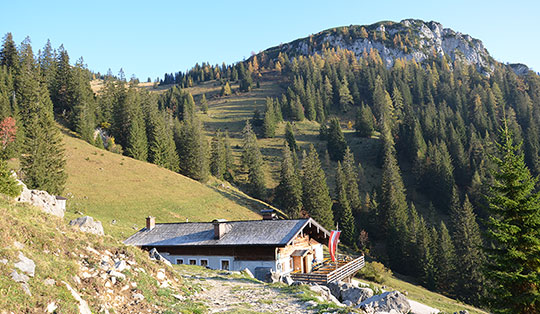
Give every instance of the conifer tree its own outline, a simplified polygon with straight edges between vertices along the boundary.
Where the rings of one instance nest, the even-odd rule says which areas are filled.
[[[148,144],[146,130],[143,115],[139,104],[139,100],[134,90],[130,89],[126,98],[126,104],[129,124],[127,130],[128,131],[127,138],[126,154],[132,158],[144,161],[148,160]]]
[[[344,78],[341,83],[339,89],[339,103],[341,107],[341,110],[346,112],[353,103],[353,97],[352,97],[348,87],[348,83],[346,79]]]
[[[485,294],[485,278],[482,272],[485,261],[485,256],[482,250],[482,242],[479,227],[476,221],[476,216],[473,211],[473,207],[469,201],[468,196],[466,196],[462,206],[453,206],[452,215],[451,214],[454,227],[453,237],[456,253],[458,257],[456,266],[459,270],[456,274],[456,280],[458,287],[458,296],[464,300],[471,303],[478,304]]]
[[[338,160],[338,164],[336,172],[336,194],[337,200],[334,204],[334,219],[338,222],[340,230],[342,230],[341,238],[348,246],[356,247],[356,240],[357,236],[354,218],[352,212],[350,203],[348,199],[347,186],[348,181],[345,175],[340,162]]]
[[[498,167],[494,174],[495,180],[491,187],[491,194],[489,198],[489,207],[491,215],[488,221],[488,235],[493,241],[493,246],[486,249],[488,261],[486,274],[495,284],[490,294],[491,305],[495,311],[502,313],[532,313],[540,311],[540,291],[539,287],[540,275],[540,192],[536,191],[537,178],[533,178],[524,161],[524,154],[519,151],[521,144],[514,145],[512,135],[505,120],[497,143],[498,155],[493,158]]]
[[[290,149],[286,142],[283,151],[283,159],[281,164],[280,179],[279,185],[275,188],[275,198],[277,203],[287,214],[290,219],[301,218],[302,202],[302,186]]]
[[[266,102],[265,117],[264,115],[263,126],[263,133],[265,138],[271,138],[275,136],[276,126],[277,121],[274,106],[274,104],[271,98],[267,98]]]
[[[205,94],[203,94],[201,100],[200,104],[201,108],[201,111],[205,114],[209,113],[208,112],[208,102],[206,98]]]
[[[12,197],[16,197],[20,195],[22,190],[22,187],[12,175],[12,173],[8,166],[7,161],[2,158],[0,161],[0,193]]]
[[[344,135],[341,128],[338,118],[333,118],[330,123],[327,133],[327,149],[331,159],[335,161],[339,161],[343,160],[343,159],[347,146]]]
[[[264,166],[261,152],[258,145],[256,136],[251,127],[250,121],[246,121],[246,124],[242,132],[243,138],[242,165],[247,175],[247,188],[250,194],[255,197],[260,199],[264,198],[266,189],[265,184],[265,174],[263,168]]]
[[[437,290],[442,292],[451,293],[454,291],[455,285],[454,279],[456,270],[455,265],[457,261],[455,253],[455,249],[449,232],[444,222],[440,222],[439,239],[436,254],[436,261],[437,275],[438,279],[436,283]]]
[[[216,136],[212,138],[211,146],[210,169],[212,175],[218,179],[223,180],[226,170],[226,156],[225,145],[222,133],[218,130]]]
[[[302,185],[303,189],[302,200],[303,207],[307,214],[317,221],[323,226],[329,230],[334,228],[334,217],[331,209],[332,205],[332,201],[330,197],[328,187],[326,181],[326,176],[321,166],[319,157],[313,145],[310,145],[309,151],[302,161]]]
[[[291,149],[291,151],[295,154],[298,152],[298,148],[292,126],[293,125],[289,122],[287,122],[285,130],[285,139],[289,148]]]
[[[230,143],[228,132],[226,130],[224,139],[225,155],[225,168],[224,179],[233,183],[234,179],[235,165],[233,153]]]
[[[207,153],[208,151],[206,139],[203,133],[201,122],[196,117],[181,122],[175,121],[174,136],[177,150],[180,162],[180,173],[198,181],[206,182],[208,178],[209,172],[208,158]]]
[[[16,46],[11,33],[7,33],[4,38],[2,48],[0,51],[0,66],[5,66],[9,69],[14,69],[18,64],[18,54]]]
[[[53,106],[46,86],[40,85],[33,54],[28,37],[21,45],[21,61],[16,83],[17,89],[17,100],[22,109],[21,115],[23,119],[23,124],[25,137],[22,150],[21,165],[24,180],[29,188],[45,190],[52,194],[62,194],[67,177],[65,170],[64,150],[60,132],[55,124],[52,110]]]
[[[228,96],[232,94],[232,92],[231,88],[229,84],[229,82],[226,82],[224,86],[223,85],[220,94],[222,96]]]
[[[357,112],[356,120],[355,125],[356,133],[361,137],[371,137],[374,131],[374,119],[373,115],[369,106],[363,105]]]
[[[149,109],[147,113],[147,124],[148,146],[149,146],[148,153],[149,161],[157,165],[173,171],[179,171],[179,158],[176,149],[172,129],[166,122],[163,114],[158,111],[156,102],[149,103]]]
[[[347,147],[345,153],[342,166],[345,179],[346,188],[347,194],[347,198],[350,204],[352,211],[356,216],[361,210],[362,205],[361,203],[358,184],[358,175],[359,171],[355,164],[354,156],[349,147]]]

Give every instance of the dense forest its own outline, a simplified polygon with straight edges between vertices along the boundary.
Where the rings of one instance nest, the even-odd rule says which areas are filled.
[[[10,139],[4,141],[2,163],[13,156],[21,159],[21,175],[30,187],[61,193],[65,180],[62,144],[55,119],[93,145],[140,160],[150,162],[206,183],[210,176],[236,184],[254,197],[274,203],[291,218],[310,216],[331,230],[338,223],[344,244],[388,265],[393,271],[416,278],[426,287],[474,304],[486,304],[498,308],[497,302],[486,299],[488,290],[499,290],[500,295],[509,296],[493,275],[494,259],[510,265],[497,249],[505,245],[504,228],[493,218],[505,215],[493,210],[504,201],[495,192],[504,193],[505,161],[514,163],[520,172],[517,180],[527,181],[528,189],[521,192],[530,206],[539,203],[534,194],[536,180],[532,177],[539,174],[540,77],[532,72],[517,76],[509,66],[494,62],[490,74],[482,73],[473,65],[435,55],[421,63],[399,59],[390,68],[383,64],[377,50],[366,51],[359,57],[349,50],[327,48],[320,54],[290,56],[281,52],[273,59],[264,52],[232,65],[197,65],[187,72],[166,74],[159,84],[172,86],[160,95],[138,87],[135,80],[127,82],[122,74],[104,76],[104,86],[97,94],[92,91],[90,82],[96,75],[86,68],[82,58],[72,65],[68,53],[62,46],[54,50],[49,42],[35,57],[28,38],[17,47],[8,32],[0,52],[0,131]],[[184,89],[212,79],[221,85],[220,97],[248,92],[257,86],[263,73],[273,73],[279,77],[283,95],[266,99],[266,110],[246,122],[242,135],[241,159],[235,160],[227,131],[220,132],[208,141],[198,115],[208,111],[206,96],[196,103],[192,95]],[[377,160],[382,176],[380,184],[368,193],[360,193],[363,166],[356,161],[341,130],[353,126],[358,137],[377,138],[381,144]],[[279,183],[273,190],[265,186],[265,168],[257,137],[273,137],[278,124],[286,124]],[[319,122],[319,137],[328,144],[321,157],[314,146],[302,151],[296,143],[292,123],[306,119]],[[336,162],[334,189],[330,189],[321,162],[326,158]],[[404,185],[403,172],[413,177],[412,183]],[[233,82],[238,84],[238,90],[230,89]]]

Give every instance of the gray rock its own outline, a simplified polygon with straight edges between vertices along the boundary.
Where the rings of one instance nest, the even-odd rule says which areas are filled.
[[[110,277],[114,277],[118,279],[122,279],[122,280],[126,279],[126,276],[122,273],[114,270],[110,270],[112,271],[108,271],[110,272],[108,273]]]
[[[282,282],[288,285],[289,286],[293,284],[294,282],[294,281],[290,275],[287,275],[282,277]]]
[[[54,195],[51,195],[45,191],[37,190],[29,190],[25,184],[22,181],[18,180],[19,185],[22,185],[22,192],[16,199],[17,202],[22,202],[31,204],[39,208],[43,211],[50,214],[63,218],[65,213],[65,208],[63,203],[58,201]]]
[[[409,303],[407,299],[404,295],[397,291],[389,291],[391,292],[386,292],[380,295],[376,295],[360,303],[357,307],[365,311],[366,313],[371,314],[378,312],[390,312],[393,310],[399,313],[404,314],[409,312],[411,308]]]
[[[132,295],[133,299],[140,301],[144,300],[144,295],[143,295],[139,293],[135,293]]]
[[[0,264],[2,264],[6,265],[8,262],[8,260],[6,259],[0,259]]]
[[[92,314],[87,302],[81,298],[77,291],[74,290],[67,282],[63,282],[68,290],[69,290],[74,299],[79,302],[79,306],[78,304],[80,314]]]
[[[315,307],[319,304],[317,302],[313,301],[308,301],[304,303],[304,308],[310,308]]]
[[[26,294],[30,296],[32,296],[32,294],[27,283],[26,282],[22,282],[24,283],[21,283],[21,285],[23,289],[23,290],[25,293]]]
[[[80,217],[70,221],[69,224],[70,226],[74,226],[78,227],[81,231],[98,235],[104,235],[103,227],[102,226],[101,222],[93,219],[92,217],[88,216],[83,216],[85,217]]]
[[[345,306],[334,296],[333,296],[329,288],[325,286],[315,285],[309,287],[311,291],[315,292],[320,294],[323,299],[329,302],[332,302],[339,306]]]
[[[15,263],[14,266],[31,277],[33,277],[35,273],[35,265],[34,261],[28,258],[21,252],[19,252],[19,262]]]
[[[251,278],[255,278],[251,271],[247,268],[245,268],[242,272],[246,274],[247,276]]]
[[[54,313],[56,311],[57,307],[57,306],[54,301],[48,304],[46,309],[47,313]]]
[[[166,265],[171,266],[173,265],[165,258],[154,248],[150,250],[149,255],[151,259],[155,260],[160,261]]]
[[[349,289],[341,291],[342,299],[343,301],[348,300],[352,302],[354,304],[359,304],[365,300],[369,299],[369,298],[373,297],[374,293],[372,289],[363,287],[354,287]]]
[[[23,274],[20,274],[15,270],[14,269],[10,275],[13,281],[14,280],[16,282],[23,283],[27,283],[29,279],[29,277]]]
[[[116,262],[114,265],[115,270],[119,272],[121,272],[126,269],[127,265],[125,261],[123,260],[119,260],[121,261]]]
[[[458,312],[454,312],[454,314],[468,314],[470,313],[466,310],[461,310]]]
[[[344,300],[346,301],[343,301],[343,304],[348,307],[351,307],[355,305],[355,304],[348,300]]]
[[[14,241],[13,246],[16,249],[20,250],[24,249],[25,245],[22,243],[18,241]]]

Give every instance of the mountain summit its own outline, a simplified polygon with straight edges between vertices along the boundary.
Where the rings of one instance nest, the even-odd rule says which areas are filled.
[[[444,56],[450,61],[463,61],[470,64],[474,64],[481,72],[491,72],[493,60],[481,41],[470,36],[442,26],[439,22],[426,22],[415,19],[406,19],[398,23],[389,21],[380,22],[366,26],[355,25],[332,28],[313,35],[271,48],[264,51],[272,57],[280,52],[286,53],[290,56],[299,55],[309,55],[322,52],[326,48],[338,48],[353,51],[358,57],[364,53],[369,53],[371,49],[376,49],[385,65],[390,68],[396,59],[414,60],[420,63],[432,56]]]

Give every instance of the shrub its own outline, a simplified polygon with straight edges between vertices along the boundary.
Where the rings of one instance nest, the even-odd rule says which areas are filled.
[[[391,270],[385,267],[382,263],[376,262],[368,262],[365,266],[359,273],[362,278],[379,283],[385,283],[386,281],[392,274]]]

